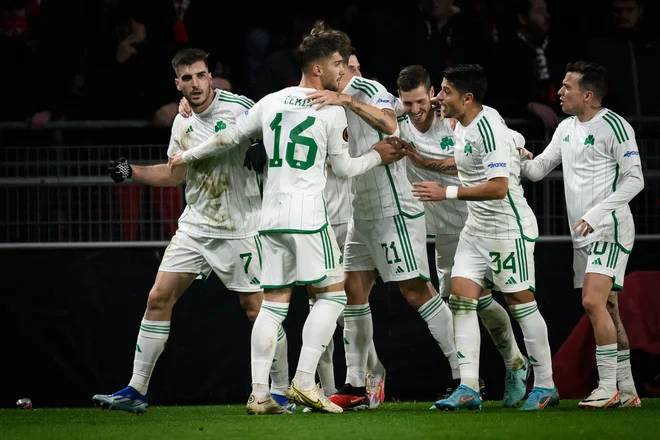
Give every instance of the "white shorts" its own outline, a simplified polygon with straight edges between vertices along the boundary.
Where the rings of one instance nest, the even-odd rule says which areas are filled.
[[[625,272],[629,256],[629,254],[624,252],[617,244],[609,242],[597,241],[586,246],[574,249],[573,272],[574,288],[583,288],[585,273],[593,273],[602,274],[611,277],[613,282],[612,291],[622,290],[624,282]]]
[[[428,259],[426,249],[426,229],[425,220],[422,216],[411,219],[398,214],[396,216],[373,220],[353,220],[349,221],[344,258],[344,271],[377,271],[384,282],[395,281],[401,281],[420,277],[428,281],[429,277]]]
[[[523,239],[494,239],[474,236],[468,233],[462,232],[457,246],[451,278],[459,277],[471,279],[485,289],[489,288],[505,293],[513,293],[528,290],[535,291],[534,243]]]
[[[311,284],[317,287],[322,287],[343,281],[342,255],[339,249],[332,227],[329,225],[320,231],[311,233],[270,233],[261,235],[263,264],[262,275],[262,289],[276,289],[301,285]]]
[[[344,253],[345,245],[347,234],[348,223],[340,223],[338,224],[332,224],[332,228],[335,234],[337,241],[339,247],[342,254]]]
[[[238,239],[207,238],[192,236],[181,230],[177,230],[163,256],[160,266],[158,271],[199,274],[205,280],[210,274],[212,269],[228,289],[237,292],[261,292],[261,247],[258,236]]]
[[[443,298],[447,298],[451,292],[451,282],[452,268],[459,240],[459,234],[439,234],[435,236],[435,252],[436,268],[438,279],[438,291]]]

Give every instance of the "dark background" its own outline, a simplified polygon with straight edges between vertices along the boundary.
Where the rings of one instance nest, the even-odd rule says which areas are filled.
[[[7,251],[0,252],[4,277],[0,318],[0,334],[5,335],[3,348],[5,380],[0,390],[0,407],[12,406],[19,397],[30,397],[36,407],[59,406],[90,406],[92,394],[111,393],[124,387],[130,378],[137,334],[147,298],[159,264],[163,248],[130,249]],[[159,359],[150,384],[149,396],[151,404],[212,404],[245,403],[250,387],[250,325],[233,293],[228,292],[214,274],[207,282],[196,281],[174,308],[170,337],[166,349]],[[395,285],[384,285],[379,281],[370,298],[374,324],[374,339],[379,356],[387,370],[386,394],[388,400],[435,400],[451,382],[450,366],[419,316],[405,301]],[[539,242],[535,250],[537,301],[548,326],[552,353],[556,352],[583,314],[579,292],[572,289],[572,248],[569,242]],[[481,374],[486,383],[486,399],[500,399],[503,391],[504,365],[487,332],[482,330]],[[296,288],[284,326],[288,336],[290,373],[294,374],[301,343],[301,329],[308,310],[305,290]],[[658,268],[658,242],[637,241],[628,264],[629,270],[653,270]],[[640,395],[645,396],[641,381],[651,380],[645,353],[632,352],[632,364]],[[335,363],[337,384],[343,383],[345,371],[340,330],[335,333]],[[514,321],[513,325],[521,351],[525,351],[519,327]],[[494,297],[501,302],[501,294]]]

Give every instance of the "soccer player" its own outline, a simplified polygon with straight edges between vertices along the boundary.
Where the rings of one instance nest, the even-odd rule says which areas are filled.
[[[528,156],[523,157],[522,170],[524,175],[534,181],[540,180],[558,165],[562,164],[567,212],[574,249],[573,258],[574,288],[582,288],[582,303],[593,327],[596,344],[596,358],[600,384],[588,397],[579,403],[579,407],[604,408],[620,404],[627,407],[641,406],[631,373],[628,338],[619,316],[617,294],[623,287],[626,265],[634,243],[634,222],[628,204],[644,187],[640,158],[633,129],[627,121],[601,104],[607,92],[607,75],[603,67],[593,63],[579,61],[567,64],[565,77],[558,93],[563,111],[572,116],[560,123],[546,149],[533,160],[525,160]]]
[[[352,213],[352,197],[350,183],[351,179],[340,179],[335,176],[330,165],[327,171],[327,183],[325,193],[329,219],[335,233],[342,254],[344,254],[347,230]],[[384,390],[386,374],[384,367],[378,358],[373,341],[369,347],[367,363],[366,389],[370,407],[377,408],[384,400]],[[334,341],[331,339],[320,359],[317,372],[324,392],[328,397],[337,392],[334,376],[333,354],[334,350]],[[338,89],[343,90],[354,75],[361,77],[360,65],[354,48],[352,48],[345,69],[347,73],[343,76]],[[344,329],[344,317],[342,312],[337,323]],[[346,137],[350,138],[351,134],[347,130]],[[310,307],[314,300],[310,299]],[[336,30],[337,34],[343,34]]]
[[[455,141],[455,160],[462,186],[444,186],[435,182],[414,183],[415,193],[422,201],[467,200],[469,216],[459,238],[452,271],[450,305],[454,314],[454,329],[461,384],[450,397],[435,402],[438,409],[473,409],[482,407],[478,384],[479,368],[480,334],[477,315],[478,300],[486,285],[484,278],[490,279],[493,289],[503,293],[512,315],[521,326],[529,359],[534,368],[535,384],[521,410],[539,410],[559,403],[559,396],[552,378],[551,356],[545,321],[539,312],[534,296],[535,284],[533,250],[538,234],[536,218],[527,203],[519,182],[520,160],[514,144],[513,136],[496,110],[481,105],[486,91],[486,77],[480,65],[460,65],[445,70],[439,99],[446,118],[456,118]]]
[[[448,118],[444,118],[439,108],[433,108],[434,89],[427,71],[422,66],[414,65],[402,69],[397,80],[399,98],[396,102],[400,135],[408,153],[407,174],[411,183],[433,180],[439,181],[443,186],[461,186],[454,161],[455,147],[454,131]],[[521,353],[516,342],[510,319],[505,309],[493,299],[490,290],[484,290],[478,301],[477,312],[505,361],[505,388],[503,400],[504,407],[514,407],[524,398],[529,374],[528,361]],[[467,202],[459,200],[440,202],[426,202],[425,209],[427,236],[435,237],[435,259],[440,293],[446,302],[451,292],[451,273],[459,237],[468,217]],[[459,359],[450,355],[449,359],[455,388],[460,384]]]
[[[330,401],[315,384],[315,373],[321,353],[333,335],[337,319],[346,304],[341,256],[332,228],[328,223],[326,204],[323,198],[326,181],[326,158],[330,159],[334,173],[345,178],[361,174],[382,164],[386,165],[403,157],[400,147],[388,141],[381,142],[363,156],[351,159],[344,136],[347,124],[344,110],[335,106],[316,110],[306,94],[314,90],[336,91],[344,71],[343,56],[348,48],[327,31],[315,28],[298,47],[296,53],[302,68],[302,78],[299,87],[290,87],[266,96],[234,124],[195,148],[187,150],[172,161],[173,170],[182,163],[193,163],[202,158],[234,147],[249,137],[263,137],[269,160],[263,200],[263,213],[259,229],[262,243],[262,286],[264,290],[264,300],[252,332],[252,392],[247,404],[249,414],[286,413],[272,398],[268,389],[268,370],[272,363],[277,332],[288,311],[293,285],[306,284],[316,299],[303,327],[303,344],[296,373],[287,392],[288,399],[322,412],[340,413],[343,409]]]
[[[378,276],[385,282],[396,281],[407,302],[422,316],[446,357],[454,356],[455,351],[451,333],[452,320],[450,310],[429,281],[428,261],[426,250],[426,230],[423,205],[412,194],[412,187],[406,176],[405,163],[397,162],[391,165],[375,168],[366,173],[354,177],[351,183],[353,195],[353,213],[348,228],[344,260],[348,301],[344,314],[345,323],[344,332],[347,372],[346,384],[330,399],[345,409],[365,409],[371,406],[366,390],[367,365],[373,336],[373,326],[368,296]],[[353,75],[341,93],[318,91],[308,95],[318,107],[337,106],[347,108],[349,150],[354,158],[369,153],[375,144],[387,136],[396,134],[398,129],[391,96],[380,83]],[[369,388],[372,398],[381,395],[378,385],[374,380],[375,389]]]
[[[208,278],[212,269],[229,290],[238,292],[241,304],[252,322],[256,319],[263,297],[260,285],[261,271],[261,245],[257,230],[261,207],[261,200],[257,176],[243,167],[243,158],[251,143],[243,141],[237,149],[190,166],[177,168],[171,175],[167,164],[148,166],[130,165],[124,157],[110,165],[110,175],[117,183],[129,178],[142,184],[160,187],[178,187],[185,178],[187,182],[185,193],[187,205],[179,220],[178,230],[165,251],[154,285],[149,294],[146,311],[140,327],[136,346],[133,374],[128,387],[112,395],[95,395],[92,400],[105,407],[139,413],[146,411],[148,406],[147,390],[152,372],[168,338],[172,311],[175,303],[197,277]],[[247,97],[212,89],[206,53],[198,49],[180,50],[171,61],[176,74],[176,86],[191,104],[194,116],[187,120],[179,115],[174,120],[168,151],[170,160],[181,147],[181,142],[202,142],[216,132],[223,130],[254,104]],[[276,348],[278,362],[272,370],[273,393],[284,397],[289,382],[286,335],[280,326]]]

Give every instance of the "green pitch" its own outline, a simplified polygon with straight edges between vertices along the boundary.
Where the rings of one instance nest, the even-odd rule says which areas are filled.
[[[219,406],[151,407],[146,414],[138,416],[116,411],[102,411],[96,408],[64,409],[0,410],[0,436],[3,440],[14,439],[118,439],[211,439],[252,438],[267,440],[276,439],[339,439],[343,440],[386,439],[526,439],[643,439],[660,439],[660,399],[644,399],[642,409],[581,410],[577,408],[577,401],[562,401],[560,407],[547,409],[539,413],[525,413],[500,408],[498,402],[487,402],[482,411],[464,412],[442,412],[428,410],[432,403],[389,403],[374,411],[336,415],[298,413],[290,416],[247,416],[243,405]]]

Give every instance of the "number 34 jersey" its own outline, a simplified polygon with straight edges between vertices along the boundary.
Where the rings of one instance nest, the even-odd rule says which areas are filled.
[[[328,224],[324,193],[326,182],[326,162],[329,154],[337,154],[348,148],[347,135],[347,121],[344,108],[340,106],[327,106],[319,110],[308,105],[311,101],[305,95],[316,90],[298,87],[290,87],[264,97],[242,117],[236,119],[236,129],[241,136],[262,137],[269,159],[263,195],[261,224],[259,230],[263,232],[305,232],[318,231]]]

